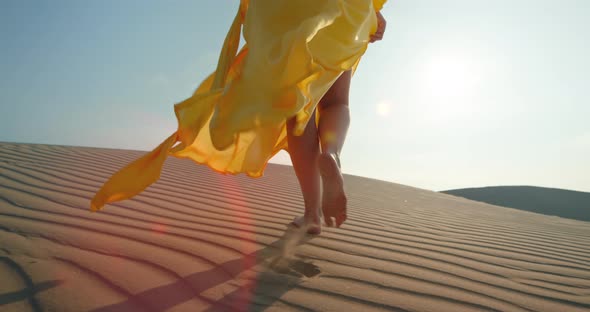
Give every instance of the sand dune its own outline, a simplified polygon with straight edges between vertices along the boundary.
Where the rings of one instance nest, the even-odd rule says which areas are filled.
[[[0,143],[0,311],[346,311],[590,311],[590,223],[542,215],[480,203],[443,194],[355,176],[345,177],[350,200],[349,220],[342,229],[325,229],[320,237],[309,237],[287,229],[285,225],[302,212],[302,199],[291,166],[270,165],[264,177],[256,180],[241,176],[223,176],[188,161],[169,158],[160,181],[134,199],[108,206],[100,213],[89,213],[89,200],[108,176],[143,152],[90,148]]]

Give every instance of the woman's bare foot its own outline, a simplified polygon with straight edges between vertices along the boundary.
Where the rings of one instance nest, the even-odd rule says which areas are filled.
[[[344,181],[340,169],[338,156],[330,153],[322,153],[319,157],[319,168],[322,179],[323,186],[322,209],[324,220],[327,226],[333,226],[340,227],[343,222],[347,219],[347,199],[344,190]]]
[[[289,224],[299,229],[305,229],[308,234],[315,235],[319,235],[321,232],[321,224],[319,216],[316,218],[312,218],[312,220],[310,220],[306,217],[305,216],[301,216],[296,218]]]

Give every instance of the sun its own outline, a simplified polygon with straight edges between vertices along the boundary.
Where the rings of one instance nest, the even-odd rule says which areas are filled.
[[[470,61],[459,57],[447,56],[433,58],[430,62],[426,64],[423,75],[425,91],[432,96],[439,97],[461,97],[471,92],[473,85],[476,81],[473,65]]]
[[[420,95],[424,104],[424,108],[429,116],[435,119],[449,119],[464,116],[473,110],[475,104],[473,99],[477,92],[477,87],[480,82],[479,72],[480,72],[479,64],[473,58],[461,53],[447,53],[445,54],[436,54],[424,63],[422,69],[419,73],[418,81],[420,88]]]

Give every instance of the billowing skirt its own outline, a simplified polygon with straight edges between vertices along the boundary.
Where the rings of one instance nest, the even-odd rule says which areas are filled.
[[[239,9],[225,40],[216,71],[203,81],[192,96],[174,107],[178,122],[178,129],[154,150],[128,165],[113,175],[96,194],[91,203],[91,211],[99,210],[104,204],[133,197],[158,179],[164,162],[168,155],[191,159],[198,163],[205,164],[217,172],[235,174],[244,173],[252,177],[260,177],[270,158],[281,150],[288,150],[287,142],[286,121],[296,117],[295,135],[301,134],[320,100],[335,81],[345,71],[354,70],[368,46],[370,35],[375,32],[377,24],[375,11],[379,11],[386,0],[241,0]],[[241,33],[245,40],[245,45],[238,51]]]

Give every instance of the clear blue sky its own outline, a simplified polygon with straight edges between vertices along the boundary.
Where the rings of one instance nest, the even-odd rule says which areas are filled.
[[[351,95],[352,124],[342,158],[345,172],[435,190],[477,186],[526,184],[590,191],[590,0],[398,0],[390,1],[384,10],[388,23],[385,41],[371,46],[353,80]],[[53,1],[5,0],[0,3],[0,141],[90,146],[150,150],[176,129],[173,105],[189,96],[200,81],[215,68],[217,54],[239,1],[149,0]],[[273,161],[288,164],[288,156],[280,153]]]

